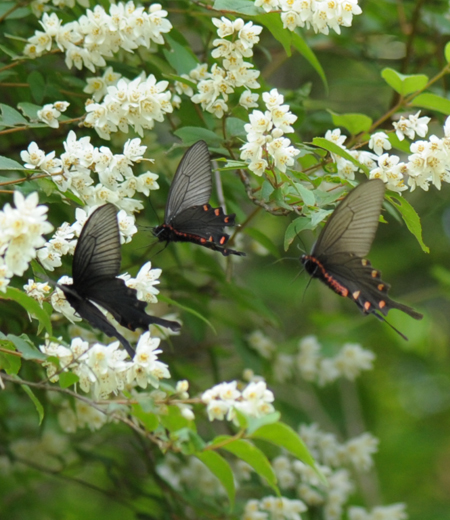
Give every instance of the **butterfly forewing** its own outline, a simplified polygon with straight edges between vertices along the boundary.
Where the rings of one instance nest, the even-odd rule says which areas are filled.
[[[95,210],[84,225],[75,250],[73,262],[73,282],[80,294],[85,294],[92,285],[105,278],[113,278],[119,274],[121,261],[120,244],[120,237],[115,207],[109,203]]]
[[[195,206],[199,206],[208,203],[212,189],[211,162],[208,147],[204,141],[198,141],[187,150],[178,167],[169,191],[165,215],[165,223],[168,224],[179,214],[188,208]]]
[[[377,229],[385,188],[382,180],[376,179],[361,184],[350,192],[346,197],[336,208],[321,233],[310,255],[318,257],[322,255],[344,253],[351,253],[362,258],[368,254]]]

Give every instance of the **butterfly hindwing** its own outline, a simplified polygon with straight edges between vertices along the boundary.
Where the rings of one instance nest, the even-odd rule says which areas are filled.
[[[147,303],[138,299],[136,290],[132,288],[127,287],[123,279],[117,278],[113,279],[100,282],[91,289],[89,296],[90,299],[111,313],[119,324],[133,331],[141,327],[145,329],[152,324],[160,325],[175,331],[180,331],[180,323],[148,315],[145,311]]]

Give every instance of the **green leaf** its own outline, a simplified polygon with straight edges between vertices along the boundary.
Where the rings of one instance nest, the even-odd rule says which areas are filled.
[[[246,135],[244,128],[246,121],[238,118],[233,117],[229,117],[226,121],[226,130],[227,136],[240,137],[245,137]]]
[[[265,26],[271,33],[274,38],[282,44],[287,55],[289,58],[292,54],[291,50],[292,36],[294,33],[284,28],[279,13],[265,13],[255,17],[255,21],[260,24]]]
[[[390,201],[394,208],[398,210],[410,232],[415,236],[421,247],[424,252],[429,253],[429,248],[424,243],[422,237],[422,229],[420,219],[413,207],[402,197],[398,194],[390,191],[386,193],[386,198]]]
[[[245,233],[252,237],[252,238],[258,242],[265,248],[273,255],[277,258],[281,257],[280,256],[278,249],[270,238],[266,235],[257,229],[253,228],[246,228]]]
[[[28,125],[29,123],[18,111],[13,108],[9,106],[4,104],[0,104],[0,107],[2,114],[0,121],[1,125],[12,127],[19,125]]]
[[[39,328],[38,333],[44,327],[49,334],[52,335],[52,327],[49,315],[40,306],[37,301],[27,295],[23,292],[13,287],[8,287],[5,293],[0,293],[0,298],[5,299],[10,299],[16,301],[20,305],[25,308],[30,315],[37,318],[39,321]]]
[[[254,432],[250,437],[251,438],[264,440],[287,450],[288,451],[300,460],[313,468],[323,480],[324,478],[318,470],[312,457],[308,449],[299,436],[292,428],[285,424],[277,422],[273,424],[265,425]]]
[[[403,96],[419,91],[425,88],[429,80],[429,78],[425,75],[404,75],[390,68],[384,68],[381,75],[386,82],[397,92]]]
[[[59,386],[62,388],[67,388],[75,384],[79,381],[79,376],[71,372],[61,372],[59,375]]]
[[[406,154],[410,154],[410,142],[406,139],[400,141],[396,133],[390,133],[388,137],[390,143],[391,143],[392,147],[397,149],[400,150]]]
[[[313,144],[330,152],[335,154],[348,160],[354,164],[368,175],[369,173],[368,168],[364,165],[363,165],[353,157],[345,150],[343,149],[335,143],[323,138],[317,137],[313,139]]]
[[[249,417],[248,420],[247,434],[251,434],[263,426],[268,424],[272,424],[277,422],[280,420],[281,416],[280,412],[275,411],[275,412],[263,416],[258,418],[253,417]]]
[[[411,102],[411,105],[423,108],[425,108],[437,111],[446,115],[450,115],[450,100],[438,95],[429,93],[423,93],[414,98]]]
[[[184,127],[174,131],[174,134],[182,140],[184,144],[191,145],[199,140],[203,140],[211,147],[215,148],[220,147],[222,143],[222,139],[214,132],[205,128],[201,127]]]
[[[44,78],[42,74],[36,70],[34,70],[28,76],[27,80],[30,86],[30,90],[32,94],[33,98],[36,102],[36,103],[41,104],[43,101],[46,89],[46,86]]]
[[[260,8],[255,7],[254,2],[249,0],[214,0],[213,10],[224,11],[229,11],[254,16],[261,14],[264,11]]]
[[[189,313],[195,316],[206,323],[212,330],[216,335],[217,333],[215,328],[210,321],[201,314],[195,310],[180,303],[164,295],[160,294],[159,293],[158,297],[161,301],[180,308]]]
[[[261,196],[262,200],[269,200],[270,195],[275,191],[275,189],[272,185],[271,183],[266,180],[265,180],[262,185],[261,190]]]
[[[44,410],[42,405],[32,391],[27,385],[23,384],[21,386],[22,388],[29,397],[34,404],[39,417],[39,425],[41,424],[44,417]]]
[[[198,65],[198,61],[192,51],[176,41],[168,35],[164,36],[171,48],[171,52],[167,49],[163,50],[166,59],[178,74],[187,74]]]
[[[298,183],[294,183],[294,185],[296,189],[299,193],[305,205],[310,206],[314,206],[316,202],[315,197],[313,191],[307,188],[302,184]]]
[[[269,461],[266,456],[262,451],[247,440],[238,439],[219,447],[231,453],[251,466],[259,476],[265,478],[269,486],[280,496],[280,493],[277,484],[277,477]],[[229,436],[221,436],[214,439],[214,442],[222,442],[232,438]]]
[[[450,42],[448,42],[445,47],[444,54],[445,54],[445,58],[448,64],[449,62],[450,64]]]
[[[332,119],[335,126],[340,126],[346,128],[353,136],[362,132],[367,132],[371,128],[373,121],[371,118],[363,114],[354,113],[340,114],[335,113],[330,110],[329,111],[332,116]]]
[[[284,249],[286,252],[294,240],[300,232],[306,229],[313,229],[311,221],[308,217],[298,217],[289,224],[287,228],[285,233],[284,244]]]
[[[21,367],[21,360],[20,356],[16,355],[8,354],[0,351],[0,369],[5,371],[9,375],[17,375]],[[0,348],[14,352],[16,351],[14,344],[10,341],[6,339],[0,339]]]
[[[158,417],[155,413],[143,411],[141,404],[133,404],[132,407],[132,415],[136,417],[145,427],[147,431],[152,432],[159,426],[159,421]]]
[[[27,102],[22,102],[18,104],[18,107],[24,115],[33,121],[38,120],[38,117],[37,112],[42,109],[42,106],[37,105]],[[48,125],[42,124],[42,126],[46,126]]]
[[[322,81],[327,92],[328,90],[328,84],[325,73],[319,61],[316,56],[311,49],[297,32],[291,33],[292,37],[292,44],[297,50],[310,64],[318,74],[322,80]]]
[[[7,339],[11,341],[14,345],[16,347],[17,351],[21,353],[23,358],[27,360],[44,360],[48,357],[38,349],[34,345],[27,335],[23,334],[20,336],[16,336],[12,334],[8,334]]]
[[[159,419],[161,423],[168,431],[172,433],[187,427],[189,427],[189,421],[181,415],[181,411],[176,405],[167,406],[167,415],[160,415]]]
[[[235,489],[233,473],[229,464],[224,458],[214,451],[205,451],[196,453],[195,456],[208,467],[208,468],[219,480],[227,492],[231,507],[234,505],[235,493]]]
[[[0,157],[0,170],[25,170],[25,167],[19,163],[7,157],[1,156]]]

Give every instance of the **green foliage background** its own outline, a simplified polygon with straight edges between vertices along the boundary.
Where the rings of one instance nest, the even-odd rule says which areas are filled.
[[[299,275],[297,239],[286,254],[283,249],[284,233],[293,216],[272,216],[250,202],[237,175],[231,170],[221,172],[228,212],[236,212],[240,224],[253,215],[240,233],[248,258],[227,260],[191,245],[171,245],[156,257],[150,230],[162,216],[166,195],[182,151],[171,146],[181,134],[185,145],[194,142],[178,131],[186,126],[199,126],[217,133],[218,144],[210,149],[224,156],[219,123],[210,115],[200,114],[184,99],[173,128],[166,122],[145,133],[146,156],[154,158],[161,187],[138,217],[139,234],[123,250],[122,270],[134,274],[150,258],[154,266],[163,268],[161,293],[198,312],[213,324],[217,334],[192,313],[182,312],[183,332],[165,347],[164,361],[168,363],[174,379],[189,379],[192,395],[223,381],[239,378],[245,367],[265,376],[276,397],[275,405],[284,422],[296,429],[300,421],[316,421],[345,437],[368,430],[380,439],[379,453],[375,457],[376,469],[361,481],[363,491],[354,495],[354,503],[407,502],[410,520],[450,520],[450,371],[449,348],[450,326],[450,186],[404,194],[420,216],[424,241],[431,251],[426,255],[396,213],[384,212],[389,225],[381,224],[369,258],[393,287],[392,296],[423,311],[426,317],[419,323],[394,310],[388,320],[410,338],[406,343],[387,326],[371,317],[363,318],[351,302],[345,301],[318,282]],[[362,4],[363,12],[340,36],[301,32],[324,72],[325,83],[311,64],[294,49],[290,57],[266,28],[255,52],[255,64],[262,72],[262,92],[278,87],[298,118],[294,141],[308,143],[334,126],[331,114],[362,113],[377,121],[398,99],[397,93],[380,76],[386,66],[404,74],[425,74],[432,78],[447,67],[444,51],[450,32],[447,1],[367,1]],[[152,445],[121,424],[110,424],[95,433],[83,429],[66,437],[67,457],[60,472],[60,460],[45,467],[25,461],[21,471],[0,470],[0,512],[12,520],[26,517],[77,519],[183,518],[181,498],[155,474],[155,465],[164,456]],[[41,105],[62,99],[71,101],[70,114],[82,114],[85,98],[81,95],[87,71],[67,70],[60,52],[12,66],[11,55],[21,55],[24,40],[39,27],[25,4],[7,14],[14,2],[0,4],[1,37],[0,101],[13,108],[23,101]],[[299,338],[314,333],[331,356],[344,342],[358,342],[376,353],[375,369],[361,377],[356,385],[338,383],[318,391],[297,380],[278,386],[271,375],[272,366],[247,347],[245,336],[259,327],[275,340],[280,351],[294,354]],[[35,405],[18,385],[8,384],[0,394],[0,454],[14,459],[9,447],[14,442],[40,438],[43,433],[58,429],[54,405],[56,396],[38,389],[35,393],[45,410],[44,423],[39,427]],[[210,16],[229,15],[191,1],[162,2],[173,24],[171,48],[190,42],[195,53],[202,54],[211,28]],[[59,129],[29,128],[13,133],[0,129],[0,154],[20,162],[20,153],[33,139],[47,151],[62,152],[62,142],[71,126],[63,124]],[[169,44],[155,53],[124,53],[107,62],[131,79],[143,69],[157,75],[189,72],[185,61],[166,61]],[[21,307],[10,300],[0,300],[0,331],[18,336],[24,332],[38,345],[44,341]],[[61,203],[61,197],[42,180],[14,185],[25,194],[37,189],[55,227],[63,221],[73,222],[74,208]],[[182,499],[196,507],[197,518],[238,518],[216,502],[209,503],[197,489]],[[259,256],[252,253],[252,228],[264,235],[278,255]],[[229,431],[226,426],[204,421],[198,424],[200,434],[205,440]],[[430,134],[442,135],[442,125],[449,111],[422,111],[431,117]],[[40,366],[22,360],[21,378],[30,381],[43,379]],[[444,75],[430,90],[447,100],[448,76]],[[105,144],[94,132],[72,126],[78,137],[90,134],[96,147]],[[118,133],[108,145],[118,153],[129,136]],[[299,235],[308,251],[315,237],[310,231]],[[64,319],[55,324],[55,336],[66,333]],[[255,496],[250,486],[239,491],[246,500]],[[14,173],[2,171],[2,183],[14,178]],[[1,206],[12,196],[1,192]],[[68,260],[58,275],[70,272]],[[13,280],[13,286],[21,288],[25,281]],[[268,454],[274,449],[262,443]],[[245,110],[236,114],[245,120]],[[77,17],[84,10],[76,6]],[[230,10],[238,2],[229,1]]]

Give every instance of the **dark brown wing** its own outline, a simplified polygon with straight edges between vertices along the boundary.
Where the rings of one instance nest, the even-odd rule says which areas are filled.
[[[323,255],[331,256],[341,253],[348,253],[360,257],[366,256],[369,251],[377,229],[385,188],[384,183],[379,179],[374,179],[359,185],[346,196],[336,208],[328,220],[311,252],[311,256],[319,258]]]

